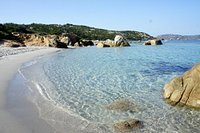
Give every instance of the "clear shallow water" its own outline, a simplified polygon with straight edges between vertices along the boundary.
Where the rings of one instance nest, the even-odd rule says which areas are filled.
[[[131,47],[119,48],[107,48],[101,49],[93,47],[74,49],[68,49],[48,57],[24,64],[20,71],[26,79],[28,79],[32,88],[37,88],[44,98],[43,102],[39,101],[36,95],[34,99],[43,117],[50,109],[47,105],[43,106],[46,101],[50,102],[57,107],[73,114],[96,125],[106,132],[112,132],[112,124],[117,121],[124,119],[133,118],[140,119],[143,123],[143,128],[137,130],[136,132],[200,132],[200,112],[192,109],[173,107],[165,103],[162,96],[162,90],[164,85],[174,77],[180,75],[189,69],[195,64],[200,61],[200,41],[169,41],[160,46],[154,46],[132,45]],[[104,106],[118,99],[128,99],[134,102],[138,106],[138,111],[132,112],[123,112],[107,110]],[[50,115],[46,115],[45,119],[52,119],[61,121],[66,125],[66,120],[61,120],[62,115],[52,117],[50,112]]]

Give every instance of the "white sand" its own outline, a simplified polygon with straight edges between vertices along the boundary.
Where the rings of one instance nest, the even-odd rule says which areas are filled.
[[[10,84],[9,85],[10,81],[21,84],[20,80],[17,80],[15,76],[18,70],[22,64],[31,60],[37,57],[54,52],[58,51],[60,49],[52,48],[35,48],[31,47],[27,48],[4,48],[0,47],[0,106],[0,133],[108,133],[97,127],[96,123],[91,123],[86,120],[83,120],[67,112],[62,109],[58,108],[51,103],[45,102],[45,107],[48,107],[48,113],[45,112],[47,110],[44,110],[45,113],[46,114],[41,116],[41,110],[39,111],[35,104],[25,98],[21,97],[21,95],[17,96],[9,95],[11,92],[15,95],[21,91],[23,91],[23,87]],[[42,102],[44,101],[39,101]]]
[[[38,50],[37,48],[35,49],[26,48],[21,50],[17,49],[9,48],[1,48],[0,46],[0,51],[1,55],[0,60],[0,133],[36,133],[55,132],[53,128],[50,126],[43,120],[38,117],[38,113],[36,108],[33,106],[29,107],[28,110],[32,111],[32,116],[29,116],[25,119],[30,119],[30,124],[27,124],[32,126],[24,126],[23,122],[12,114],[12,113],[8,112],[7,101],[7,90],[9,83],[9,82],[14,76],[22,64],[30,60],[39,56],[58,51],[60,49],[52,48],[43,48]],[[9,51],[10,52],[5,52],[5,50]],[[6,56],[4,57],[2,59],[2,56]],[[31,120],[33,117],[35,119]],[[21,52],[26,52],[24,53]]]
[[[23,47],[13,48],[0,46],[0,58],[5,57],[9,55],[21,54],[22,53],[34,51],[42,49],[46,49],[48,47],[36,47],[32,46],[28,47]]]

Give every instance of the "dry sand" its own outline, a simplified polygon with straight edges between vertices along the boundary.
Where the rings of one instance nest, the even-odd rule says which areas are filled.
[[[60,49],[52,48],[47,48],[35,49],[35,52],[33,49],[27,48],[27,51],[21,51],[17,49],[1,48],[0,49],[1,53],[4,52],[3,59],[1,56],[0,61],[0,133],[48,133],[55,132],[55,130],[43,120],[39,118],[38,111],[36,107],[32,105],[33,106],[25,106],[28,108],[24,108],[21,111],[22,114],[24,110],[24,114],[23,118],[25,119],[20,119],[20,115],[19,117],[13,114],[9,111],[11,107],[8,107],[8,99],[7,94],[9,82],[13,79],[18,70],[22,64],[39,56],[40,56],[54,52],[58,51]],[[31,104],[27,102],[29,101],[24,101],[20,106],[30,105]],[[15,107],[19,105],[15,105],[15,106],[12,107],[12,109],[16,109]],[[29,122],[24,125],[25,120]],[[9,51],[10,53],[6,52],[5,53],[5,49]],[[19,110],[19,106],[17,109]],[[18,50],[18,52],[15,51]]]

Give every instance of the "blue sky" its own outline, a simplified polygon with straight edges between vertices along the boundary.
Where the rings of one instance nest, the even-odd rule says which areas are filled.
[[[4,23],[8,22],[29,24],[30,23],[62,24],[68,23],[85,25],[90,26],[114,30],[133,30],[142,31],[155,36],[161,34],[171,33],[188,35],[195,34],[200,34],[200,0],[0,0],[1,5],[0,10],[0,23]]]

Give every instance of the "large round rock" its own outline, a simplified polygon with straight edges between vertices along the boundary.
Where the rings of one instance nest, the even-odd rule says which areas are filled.
[[[194,67],[183,74],[182,76],[172,79],[169,83],[165,85],[164,90],[164,98],[165,98],[170,100],[172,104],[177,104],[186,105],[194,107],[200,108],[200,63],[194,66]]]
[[[128,42],[124,37],[120,35],[116,35],[114,39],[115,45],[115,47],[122,46],[130,46]]]

